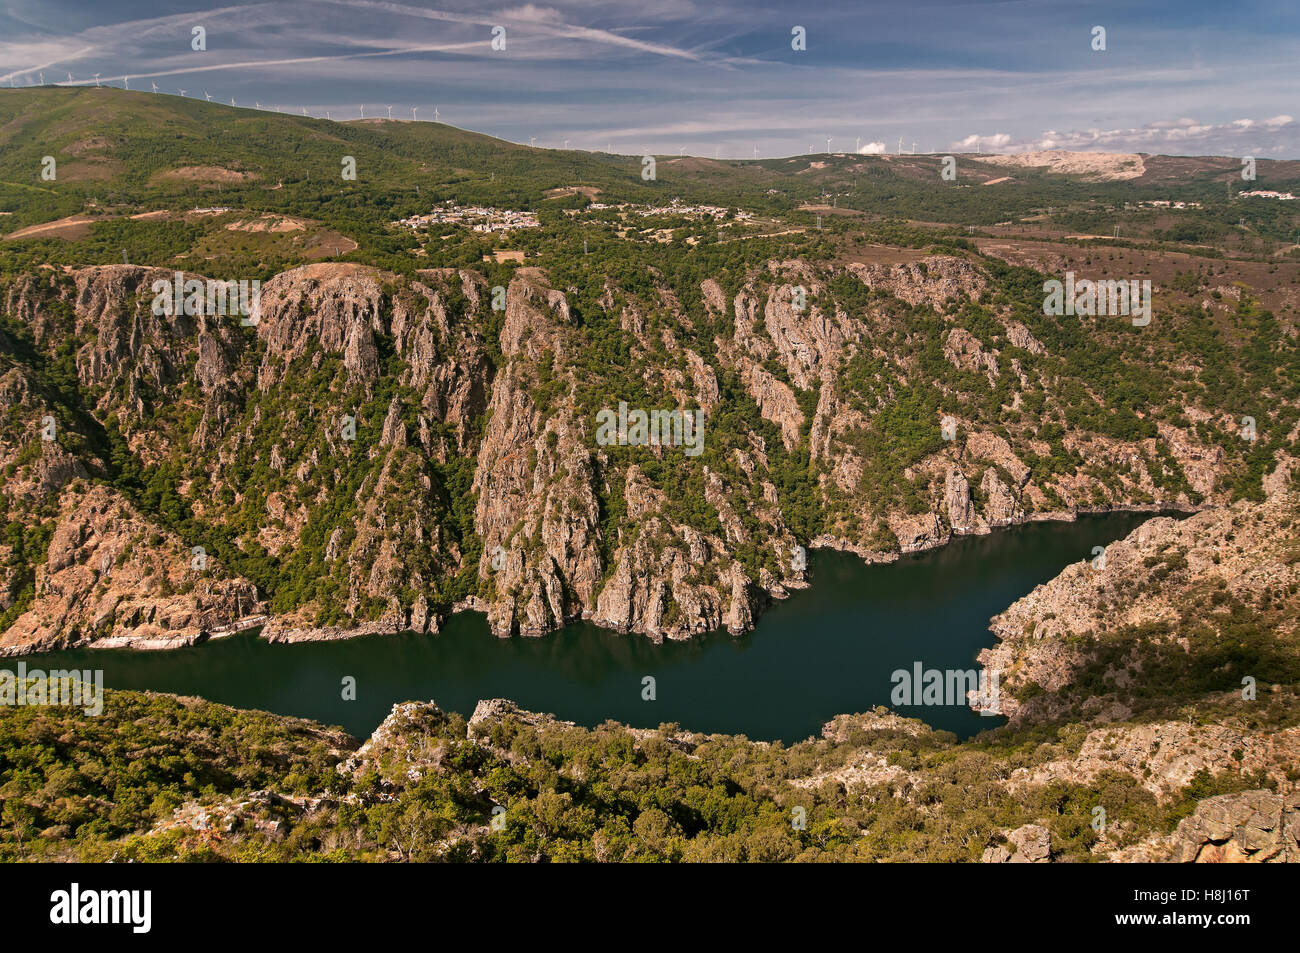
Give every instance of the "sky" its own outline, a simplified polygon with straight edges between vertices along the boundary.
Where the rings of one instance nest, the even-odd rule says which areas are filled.
[[[522,143],[545,147],[746,158],[829,151],[889,151],[1005,153],[1047,149],[1300,158],[1300,0],[1089,3],[974,0],[805,0],[545,0],[526,4],[439,0],[285,0],[227,5],[159,0],[8,0],[0,14],[0,85],[103,84],[218,101],[338,119],[381,117],[440,121]]]

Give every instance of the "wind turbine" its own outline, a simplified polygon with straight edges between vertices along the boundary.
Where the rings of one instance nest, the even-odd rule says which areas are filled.
[[[67,74],[68,78],[68,82],[70,85],[73,81],[72,75],[69,71]]]
[[[158,88],[156,82],[151,82],[152,90],[155,95],[158,92]]]
[[[831,154],[831,149],[832,137],[828,135],[827,140],[827,154]]]
[[[235,108],[236,104],[234,97],[232,97],[231,102],[231,106]]]
[[[178,91],[181,97],[185,97],[186,90],[182,89],[179,89]]]
[[[535,136],[530,136],[530,147],[534,146],[535,140]],[[436,107],[435,109],[435,114],[436,112]]]
[[[855,141],[855,153],[859,152],[860,150],[861,137],[859,135]]]
[[[44,85],[43,72],[39,72],[40,81],[40,85],[43,86]]]
[[[211,102],[211,98],[210,94],[205,91],[204,93],[206,103],[207,102]]]
[[[308,115],[306,108],[304,107],[306,106],[302,107],[302,112],[304,116]]]
[[[327,120],[328,120],[332,121],[332,117],[329,110],[326,111],[327,115]]]
[[[257,110],[261,110],[262,108],[259,101],[255,101],[255,107]]]
[[[901,156],[902,139],[900,135],[898,142],[898,152],[897,154]]]
[[[100,88],[100,84],[99,80],[101,74],[96,73],[95,78],[96,88]]]
[[[392,106],[388,104],[387,109],[387,117],[390,121],[392,117]]]
[[[419,107],[412,106],[412,122],[416,121],[416,114]]]
[[[753,149],[753,157],[756,161],[757,157],[757,149],[756,145]]]
[[[916,153],[916,143],[917,142],[913,141],[912,146],[912,154],[915,155]]]
[[[360,107],[360,115],[363,120],[364,118],[364,107],[363,103]]]
[[[566,151],[568,149],[568,145],[569,141],[570,140],[567,139],[563,140],[563,147]]]
[[[129,76],[124,76],[124,88],[129,90]]]

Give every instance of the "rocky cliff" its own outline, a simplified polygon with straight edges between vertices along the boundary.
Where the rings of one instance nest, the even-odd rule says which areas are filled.
[[[1072,565],[991,620],[998,643],[979,655],[985,669],[999,672],[1004,692],[1002,711],[1016,721],[1046,720],[1068,714],[1123,719],[1172,698],[1218,690],[1241,706],[1262,705],[1296,674],[1292,657],[1298,638],[1300,575],[1300,496],[1291,493],[1178,519],[1154,518],[1090,559]],[[1231,738],[1222,743],[1236,749]]]
[[[1242,439],[1232,409],[1195,377],[1210,358],[1170,331],[1141,336],[1099,323],[1084,331],[1043,315],[1002,276],[967,258],[932,256],[904,265],[832,265],[796,260],[688,283],[656,273],[640,286],[556,287],[542,270],[521,269],[502,287],[469,270],[437,269],[406,277],[355,264],[314,264],[276,275],[262,284],[258,322],[244,327],[238,315],[154,313],[151,284],[172,273],[128,264],[42,272],[12,280],[4,290],[6,352],[0,370],[0,463],[10,535],[0,542],[0,645],[7,651],[112,638],[119,644],[180,644],[265,613],[268,638],[295,640],[369,632],[436,631],[453,607],[482,609],[497,634],[540,635],[577,617],[656,639],[681,639],[724,626],[736,634],[751,628],[765,603],[807,583],[807,550],[834,546],[878,561],[1011,524],[1105,507],[1196,508],[1226,503],[1251,484],[1286,489],[1293,439],[1266,420],[1256,444]],[[110,586],[169,601],[168,588],[194,586],[187,601],[105,609],[98,546],[67,549],[65,523],[85,525],[106,506],[131,515],[97,533],[160,541],[148,559],[118,562]],[[698,446],[669,424],[666,438],[599,439],[598,415],[623,405],[647,413],[700,412]],[[1155,388],[1137,411],[1109,378],[1134,373],[1126,388],[1150,386],[1139,366],[1165,361],[1186,369],[1181,390]],[[197,546],[211,557],[201,579],[163,578]],[[1278,389],[1276,427],[1299,414]],[[51,621],[55,603],[78,608],[64,624]],[[58,534],[58,571],[46,551]]]

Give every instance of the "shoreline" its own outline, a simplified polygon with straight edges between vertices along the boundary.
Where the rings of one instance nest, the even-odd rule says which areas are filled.
[[[274,617],[263,614],[244,617],[215,628],[164,638],[113,636],[91,641],[34,648],[18,646],[0,646],[0,658],[25,658],[78,649],[160,652],[196,646],[260,627],[257,637],[269,643],[287,645],[408,634],[436,635],[454,616],[467,612],[487,613],[489,606],[476,595],[453,604],[445,614],[432,613],[425,633],[379,620],[364,622],[354,626],[266,629],[274,624]],[[892,564],[906,555],[936,551],[958,538],[988,536],[998,531],[1035,523],[1053,522],[1076,523],[1080,517],[1118,513],[1150,513],[1153,519],[1164,514],[1192,514],[1222,508],[1216,505],[1158,504],[1130,504],[1037,512],[1019,520],[973,532],[950,532],[932,543],[896,551],[871,550],[827,533],[810,541],[809,550],[826,550],[852,554],[868,565]],[[758,586],[760,606],[749,629],[731,635],[735,638],[753,631],[771,601],[783,601],[791,595],[787,587],[773,592]],[[566,620],[564,625],[538,634],[519,633],[496,638],[543,638],[578,621],[592,622],[592,613],[584,612]],[[618,635],[649,637],[635,629],[621,630],[599,625]],[[677,641],[690,642],[704,632]]]

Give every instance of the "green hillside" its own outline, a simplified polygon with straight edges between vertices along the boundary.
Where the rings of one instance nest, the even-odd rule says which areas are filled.
[[[131,215],[216,206],[261,213],[303,216],[356,243],[321,241],[321,253],[401,269],[405,244],[388,223],[428,210],[440,201],[558,212],[598,202],[664,204],[673,198],[782,217],[799,226],[839,230],[903,219],[982,228],[1016,222],[1107,235],[1122,218],[1126,234],[1179,244],[1258,239],[1300,241],[1300,212],[1287,203],[1229,200],[1229,187],[1242,190],[1236,160],[1157,157],[1142,178],[1101,183],[960,157],[957,182],[942,181],[939,156],[815,155],[743,161],[658,156],[654,181],[643,180],[641,157],[532,148],[435,123],[380,120],[336,122],[177,97],[105,88],[0,90],[0,213],[0,235],[71,216],[88,218],[82,229],[5,241],[0,267],[17,271],[46,260],[78,264],[119,262],[158,264],[202,243],[205,234],[229,221],[130,219]],[[1300,163],[1260,160],[1256,187],[1282,189],[1300,186]],[[1174,198],[1202,204],[1170,220],[1141,202]],[[293,257],[255,249],[230,263],[259,262],[270,270],[289,264]],[[347,155],[355,159],[356,180],[344,180],[341,165]],[[53,181],[41,178],[46,156],[57,163]],[[899,236],[897,223],[872,238],[891,242]]]

